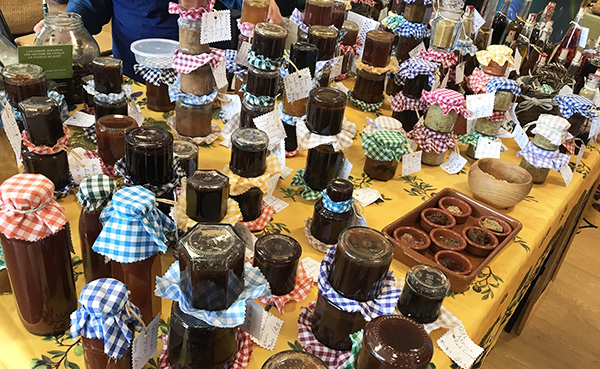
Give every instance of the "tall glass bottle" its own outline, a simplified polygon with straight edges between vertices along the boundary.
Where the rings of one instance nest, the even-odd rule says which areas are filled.
[[[544,51],[548,43],[551,33],[552,35],[554,21],[550,20],[548,20],[545,24],[540,35],[538,40],[534,43]]]
[[[530,39],[530,44],[536,44],[540,37],[545,26],[547,21],[551,20],[553,15],[556,4],[553,2],[549,2],[546,6],[542,12],[535,25],[532,32]]]
[[[563,49],[567,49],[566,60],[567,65],[570,63],[574,56],[578,46],[580,42],[581,34],[581,29],[580,22],[582,18],[586,11],[585,7],[580,8],[575,20],[571,25],[562,41],[561,42],[557,52],[552,60],[557,62]]]
[[[492,24],[492,30],[493,28],[492,36],[490,44],[500,44],[503,35],[509,23],[507,16],[508,11],[512,0],[504,0],[504,1],[500,9],[494,17]]]
[[[498,3],[499,0],[487,0],[483,7],[483,12],[482,16],[485,22],[481,27],[477,33],[477,37],[474,41],[476,46],[481,50],[486,49],[490,42],[490,40],[494,18]]]
[[[525,0],[523,4],[519,13],[515,19],[509,23],[506,29],[502,38],[503,45],[509,46],[517,39],[519,34],[522,30],[525,24],[526,17],[529,12],[532,2],[532,0]]]
[[[530,44],[530,37],[532,32],[535,25],[536,13],[530,13],[526,21],[522,30],[515,41],[512,45],[512,48],[521,55],[521,60],[524,61],[529,54]]]

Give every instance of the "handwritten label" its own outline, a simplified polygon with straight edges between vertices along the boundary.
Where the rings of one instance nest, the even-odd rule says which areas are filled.
[[[529,139],[527,135],[523,129],[520,125],[521,124],[516,124],[513,131],[513,137],[521,149],[525,149],[525,148],[529,143]]]
[[[560,173],[564,181],[566,187],[567,186],[571,183],[571,182],[573,178],[573,173],[571,169],[568,164],[569,163],[565,163],[564,165],[560,167]]]
[[[76,111],[64,122],[66,125],[78,127],[88,128],[95,124],[95,116],[81,111]]]
[[[252,45],[248,42],[244,41],[239,48],[234,59],[234,62],[239,65],[247,67],[249,66],[247,59],[248,59],[248,53]]]
[[[499,159],[501,153],[502,145],[501,141],[493,141],[489,139],[484,137],[480,137],[477,144],[477,148],[475,154],[475,159],[490,158],[494,158]]]
[[[467,109],[470,113],[468,118],[474,119],[484,117],[488,117],[493,114],[493,110],[495,95],[494,93],[483,93],[485,94],[469,95],[466,96],[467,104]]]
[[[257,239],[248,229],[247,227],[242,224],[238,222],[233,226],[239,236],[243,239],[246,245],[246,249],[245,256],[247,258],[253,258],[254,254],[254,246]]]
[[[484,350],[470,339],[463,325],[461,325],[454,327],[447,332],[437,341],[438,345],[442,350],[445,353],[457,364],[464,369],[470,368],[478,357],[482,354]]]
[[[341,91],[345,93],[347,95],[350,90],[341,82],[337,82],[333,84],[332,87]]]
[[[68,156],[68,158],[71,174],[75,183],[79,184],[86,178],[101,174],[102,174],[102,169],[101,162],[99,158],[89,158],[85,156],[86,149],[80,148],[74,148]]]
[[[582,159],[586,149],[586,145],[583,143],[582,142],[576,159],[575,166],[577,167]]]
[[[342,57],[337,57],[331,67],[329,79],[332,80],[334,79],[341,74],[342,66]]]
[[[276,146],[271,152],[272,154],[276,156],[276,157],[280,163],[281,168],[285,168],[286,164],[285,140],[280,140],[278,144]],[[281,173],[280,176],[281,178]]]
[[[481,27],[485,24],[485,20],[481,15],[475,8],[474,11],[474,18],[473,22],[474,32],[476,36],[478,32]]]
[[[310,92],[312,88],[312,80],[309,68],[304,68],[296,73],[291,73],[287,76],[283,78],[284,86],[287,100],[291,103],[298,100],[303,99],[308,97]]]
[[[215,42],[226,41],[231,40],[231,19],[230,10],[222,10],[220,11],[216,11],[204,13],[202,16],[201,24],[200,41],[203,44],[209,44]]]
[[[308,277],[313,279],[314,283],[317,283],[320,269],[320,263],[313,259],[309,257],[305,257],[302,261],[302,265]]]
[[[13,150],[18,167],[22,166],[21,153],[21,134],[11,109],[11,108],[6,106],[2,109],[1,118],[3,124],[3,128],[10,144]]]
[[[268,350],[273,350],[280,332],[284,321],[265,311],[259,304],[254,301],[249,301],[246,306],[246,319],[241,328],[249,334],[250,334],[252,340],[260,346]]]
[[[339,170],[339,174],[337,176],[338,178],[347,179],[349,177],[351,170],[353,166],[348,159],[349,158],[344,157],[344,162],[342,165]]]
[[[407,176],[417,172],[421,170],[421,163],[422,151],[420,150],[411,154],[407,154],[403,155],[402,160],[402,176]]]
[[[270,195],[265,197],[264,196],[263,200],[266,204],[270,206],[274,209],[275,213],[278,213],[284,209],[290,204],[272,195]]]
[[[466,164],[467,160],[459,154],[458,157],[455,151],[452,151],[447,161],[441,164],[439,167],[449,174],[456,174],[460,172]]]
[[[141,113],[140,107],[134,102],[130,102],[128,105],[128,116],[134,119],[138,125],[138,127],[142,125],[145,119]]]
[[[229,121],[235,114],[239,114],[241,111],[241,101],[240,97],[236,94],[229,94],[225,95],[228,101],[221,101],[221,105],[223,116],[226,121]]]
[[[291,168],[286,166],[282,169],[280,176],[282,179],[286,179],[292,172],[293,174],[294,169]]]
[[[426,49],[425,46],[423,42],[420,42],[417,46],[410,51],[409,52],[409,56],[412,58],[417,56],[418,52],[427,50]]]
[[[253,122],[258,129],[263,131],[268,134],[269,140],[269,150],[274,150],[280,143],[283,139],[284,141],[287,136],[282,123],[279,118],[278,114],[275,110],[257,117],[253,118]]]
[[[134,339],[132,345],[132,358],[133,356],[132,365],[132,369],[141,369],[157,352],[157,338],[160,319],[160,312],[146,328],[145,332],[142,330]]]
[[[466,63],[467,62],[463,62],[459,64],[458,64],[456,68],[455,75],[455,80],[456,84],[459,84],[463,82],[464,80],[464,71]]]
[[[211,66],[212,73],[217,87],[219,90],[227,88],[228,84],[227,78],[226,75],[226,63],[225,59],[222,59],[214,68]]]
[[[361,206],[365,207],[375,202],[380,199],[381,199],[381,195],[378,190],[371,188],[362,188],[354,190],[352,195],[354,199],[358,201],[361,205]]]

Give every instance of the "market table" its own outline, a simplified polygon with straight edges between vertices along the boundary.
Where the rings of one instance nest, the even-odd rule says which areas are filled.
[[[443,305],[461,319],[470,337],[488,352],[492,347],[555,245],[572,210],[587,199],[582,194],[589,194],[600,173],[600,147],[592,145],[587,148],[582,160],[574,170],[574,178],[567,188],[559,173],[551,172],[545,184],[535,185],[526,200],[501,212],[522,221],[524,227],[513,243],[503,249],[463,293],[450,293]],[[457,175],[449,175],[440,168],[424,166],[421,171],[411,176],[401,177],[399,173],[392,181],[384,182],[369,179],[363,172],[364,156],[358,134],[354,144],[345,151],[353,166],[350,179],[356,188],[376,188],[382,195],[384,200],[364,208],[363,213],[370,227],[380,230],[445,187],[451,187],[472,197],[467,181],[468,169],[473,160]],[[19,320],[12,295],[0,296],[0,333],[2,340],[0,347],[0,366],[4,368],[24,368],[40,360],[55,364],[66,350],[70,368],[83,367],[82,349],[67,335],[58,338],[33,336],[26,332]],[[274,194],[291,205],[273,216],[271,223],[256,236],[278,232],[289,234],[303,245],[303,258],[307,256],[319,261],[325,256],[309,246],[303,231],[305,218],[312,216],[314,202],[301,199],[296,188],[289,186],[293,175],[280,182]],[[274,353],[287,349],[298,337],[297,321],[300,309],[317,298],[316,284],[303,302],[289,302],[285,307],[285,314],[281,315],[273,308],[269,312],[282,319],[284,324],[274,350],[269,351],[255,345],[249,368],[260,368],[263,362]],[[215,143],[200,147],[199,168],[223,168],[228,162],[229,150],[220,144],[220,137]],[[144,85],[134,83],[134,96],[146,119],[144,124],[166,127],[166,120],[171,114],[148,111],[145,107]],[[71,223],[72,237],[76,252],[79,253],[78,219],[81,207],[71,195],[58,201],[66,210],[66,214]],[[360,133],[366,124],[366,117],[376,118],[375,114],[361,112],[349,104],[346,110],[346,118],[356,124]],[[457,367],[435,344],[435,353],[432,361],[437,368]],[[521,160],[515,156],[518,148],[513,139],[503,139],[509,150],[500,155],[502,159],[517,163]],[[76,128],[70,141],[73,146],[93,149],[93,144]],[[296,170],[303,168],[306,160],[306,151],[288,159],[286,165]],[[396,277],[403,277],[409,268],[395,259],[391,268]],[[82,266],[77,262],[75,268],[78,291],[83,287]],[[166,322],[170,312],[171,301],[163,300],[162,316]],[[163,270],[169,267],[174,258],[163,255]],[[438,330],[431,333],[434,342],[446,331]],[[391,115],[387,101],[382,110],[383,115]],[[351,89],[354,80],[348,80],[343,83]],[[479,366],[485,357],[485,352],[475,365]],[[467,147],[461,146],[462,156]],[[161,330],[168,331],[163,323]]]

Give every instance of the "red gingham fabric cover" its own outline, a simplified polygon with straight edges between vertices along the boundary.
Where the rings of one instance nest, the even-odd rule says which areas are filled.
[[[429,49],[427,50],[422,50],[418,52],[417,56],[422,57],[427,60],[439,63],[446,68],[449,68],[457,65],[458,60],[458,56],[451,52],[438,51],[433,49]]]
[[[421,99],[413,99],[405,96],[400,92],[392,98],[390,102],[392,111],[398,112],[408,110],[425,110],[429,105],[425,100]]]
[[[67,126],[63,124],[64,135],[58,139],[56,144],[52,147],[46,146],[45,145],[37,146],[32,143],[29,134],[26,130],[22,132],[22,138],[23,142],[29,151],[41,155],[48,155],[57,153],[60,151],[65,150],[65,148],[69,146],[68,140],[71,136],[68,131]]]
[[[297,273],[296,284],[294,290],[286,295],[278,296],[273,295],[268,297],[258,299],[261,303],[268,304],[276,306],[280,314],[284,315],[284,305],[289,301],[301,301],[305,299],[309,292],[314,282],[312,278],[308,277],[304,268],[301,261],[300,261]]]
[[[263,202],[262,207],[262,212],[260,216],[256,219],[252,221],[246,222],[241,221],[240,223],[253,232],[263,230],[270,221],[272,216],[275,212],[272,207]]]
[[[492,115],[487,117],[486,118],[491,121],[497,122],[503,120],[506,114],[506,111],[498,111],[494,110]]]
[[[196,8],[184,9],[180,7],[178,3],[172,2],[169,3],[168,12],[171,14],[179,14],[181,18],[189,20],[198,20],[198,21],[202,19],[202,14],[212,11],[214,4],[215,0],[210,0],[208,9],[204,8]]]
[[[477,68],[476,68],[468,79],[468,87],[476,94],[482,93],[486,93],[487,91],[485,84],[495,76],[489,75]]]
[[[446,116],[451,110],[455,110],[458,113],[466,117],[468,114],[464,104],[465,99],[463,95],[453,90],[443,88],[439,88],[429,92],[427,91],[422,91],[422,99],[426,101],[430,104],[435,104],[440,106]]]
[[[100,164],[103,175],[104,174],[110,177],[116,177],[118,176],[115,171],[114,166],[107,166],[99,156],[99,154],[95,151],[90,151],[86,150],[83,155],[85,158],[92,159],[97,158],[100,160]]]
[[[433,151],[439,154],[446,152],[449,148],[453,147],[457,144],[451,134],[452,133],[442,133],[436,132],[425,127],[422,123],[418,123],[413,130],[407,133],[406,137],[415,141],[424,152],[431,152]]]
[[[225,55],[225,51],[211,47],[211,53],[207,53],[196,55],[183,54],[180,50],[175,50],[172,66],[177,72],[184,74],[188,74],[200,67],[208,63],[213,69]]]

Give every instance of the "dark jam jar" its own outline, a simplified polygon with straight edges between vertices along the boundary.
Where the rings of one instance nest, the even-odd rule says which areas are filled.
[[[334,56],[337,44],[337,40],[338,32],[335,28],[328,27],[328,26],[317,25],[309,27],[308,42],[315,45],[319,49],[318,59],[319,61],[332,59]]]
[[[185,172],[188,178],[194,174],[197,170],[198,154],[199,153],[198,146],[191,142],[182,140],[174,140],[173,145],[173,154],[180,159],[180,166]]]
[[[311,76],[314,76],[318,54],[318,50],[315,45],[303,42],[299,42],[291,45],[290,54],[290,59],[299,70],[306,68],[309,69]],[[293,102],[289,102],[286,95],[285,90],[284,91],[282,99],[283,108],[283,112],[292,116],[300,117],[306,114],[306,107],[308,98],[299,99]],[[295,72],[294,67],[290,64],[287,71],[291,74]],[[295,133],[293,133],[294,140],[296,136]],[[287,137],[291,137],[289,133]]]
[[[318,296],[316,306],[311,325],[312,332],[317,340],[326,346],[335,350],[348,351],[351,349],[352,343],[349,335],[358,331],[364,328],[366,322],[360,312],[346,312],[334,303],[323,296],[319,292]],[[352,280],[357,276],[351,276]]]
[[[344,159],[344,154],[340,151],[336,153],[331,145],[321,145],[308,150],[304,179],[307,185],[312,189],[316,191],[320,191],[323,190],[331,179],[335,178],[343,163]]]
[[[200,105],[186,103],[182,100],[178,100],[176,103],[175,128],[179,134],[190,137],[204,137],[209,135],[212,130],[212,103]]]
[[[326,87],[319,87],[310,91],[307,107],[307,113],[306,123],[307,127],[310,131],[319,135],[336,135],[341,132],[347,98],[345,93],[337,89]]]
[[[104,94],[117,93],[117,94],[121,92],[121,88],[123,81],[122,60],[110,57],[96,57],[92,63],[92,70],[94,77],[95,90]]]
[[[242,100],[242,105],[240,115],[240,127],[245,128],[256,128],[256,125],[254,123],[254,118],[258,117],[273,111],[275,107],[274,103],[263,106],[255,105],[245,100]]]
[[[349,21],[344,21],[343,24],[342,29],[346,31],[346,35],[342,39],[341,44],[348,46],[352,46],[357,43],[358,31],[359,29],[357,24],[353,22]],[[353,61],[356,56],[355,56],[353,52],[346,52],[343,57],[341,73],[346,73],[351,70]]]
[[[32,96],[47,96],[46,74],[43,68],[37,65],[29,64],[13,64],[7,66],[2,69],[2,75],[5,89],[7,94],[8,100],[13,107],[17,107],[18,103]]]
[[[261,215],[262,211],[262,202],[264,194],[260,188],[256,187],[251,187],[249,190],[240,195],[232,196],[230,197],[238,203],[244,222],[252,221],[256,219]]]
[[[125,136],[125,159],[127,170],[134,184],[145,184],[162,185],[171,181],[173,174],[173,137],[171,133],[161,128],[155,127],[138,127],[128,131]]]
[[[232,172],[242,177],[250,178],[260,176],[265,173],[269,139],[266,133],[254,128],[239,128],[231,135],[231,158],[229,166]]]
[[[81,343],[83,348],[83,352],[85,367],[89,369],[130,369],[132,366],[132,356],[131,347],[128,347],[123,356],[118,359],[110,358],[104,351],[105,344],[104,339],[93,338],[92,339],[81,336]]]
[[[386,315],[377,317],[366,324],[363,337],[363,344],[358,358],[357,369],[391,369],[395,368],[416,369],[424,369],[428,367],[433,355],[433,345],[432,341],[422,326],[409,319],[399,315]]]
[[[412,319],[417,322],[423,324],[431,323],[437,320],[440,313],[441,306],[444,298],[448,292],[450,285],[447,277],[440,269],[427,265],[418,265],[411,268],[407,273],[405,283],[400,297],[397,306],[400,312],[405,316]]]
[[[180,74],[180,88],[182,92],[192,94],[198,96],[210,95],[214,90],[214,79],[211,68],[209,64],[206,64],[200,67],[187,74]]]
[[[401,122],[402,122],[402,126],[405,131],[411,131],[418,122],[419,120],[419,116],[423,116],[424,112],[419,110],[418,115],[415,110],[406,110],[397,112],[395,110],[391,116]]]
[[[333,0],[307,0],[305,5],[304,14],[304,23],[308,26],[320,25],[323,26],[329,26],[331,23],[332,14]]]
[[[415,23],[428,23],[431,16],[432,10],[432,4],[426,5],[424,4],[424,0],[416,0],[411,3],[406,3],[403,14],[404,18],[409,21]]]
[[[250,66],[248,70],[248,75],[246,85],[246,91],[256,96],[265,96],[274,97],[277,95],[279,88],[279,84],[280,70],[278,69],[274,71],[266,71]]]
[[[64,188],[71,183],[71,177],[69,169],[69,165],[66,151],[62,150],[54,154],[42,155],[31,152],[26,147],[21,151],[24,169],[24,173],[40,174],[43,175],[52,181],[57,191]]]
[[[132,118],[124,115],[106,115],[97,120],[95,127],[96,132],[98,153],[105,165],[109,166],[113,166],[117,160],[125,156],[125,136],[126,132],[138,126],[136,121]]]
[[[343,232],[340,236],[337,245],[333,264],[329,279],[332,286],[338,293],[350,299],[361,301],[366,301],[374,299],[380,294],[384,278],[388,271],[394,255],[394,248],[390,241],[381,233],[373,229],[365,227],[352,227]]]
[[[398,165],[398,160],[385,161],[375,160],[365,155],[365,162],[363,170],[370,178],[383,181],[387,181],[391,179],[395,176]]]
[[[402,91],[404,96],[414,99],[420,99],[422,95],[423,90],[428,89],[429,83],[429,78],[427,74],[418,74],[415,78],[411,79],[405,79],[405,83]]]
[[[342,29],[343,23],[345,22],[346,14],[346,5],[344,2],[338,1],[334,1],[333,3],[331,19],[331,25],[335,26],[338,30]]]
[[[146,82],[147,101],[147,108],[153,111],[162,112],[167,112],[175,108],[175,103],[171,102],[168,91],[168,85],[161,83],[157,86],[150,82]]]
[[[82,209],[79,219],[79,232],[83,266],[85,279],[87,283],[100,278],[110,278],[112,274],[111,272],[110,263],[106,262],[106,258],[102,255],[93,251],[92,246],[102,230],[102,225],[99,219],[102,210],[93,211],[89,211]]]
[[[280,352],[270,357],[263,365],[261,369],[328,369],[328,366],[318,357],[310,353],[303,351],[298,351],[291,350]]]
[[[173,369],[204,369],[229,368],[232,363],[237,352],[236,332],[238,328],[221,328],[210,326],[201,320],[185,313],[179,308],[178,302],[173,302],[170,322],[169,335],[167,346],[168,362]]]
[[[319,199],[315,204],[310,231],[312,235],[320,241],[326,244],[332,245],[336,243],[340,234],[347,228],[354,212],[351,209],[342,213],[335,213],[327,209],[323,205],[323,200]],[[332,179],[327,185],[326,194],[332,201],[337,202],[347,201],[352,198],[353,186],[349,181],[342,179]]]
[[[99,97],[95,95],[94,99],[94,112],[96,121],[102,117],[108,115],[128,115],[127,98],[123,96],[122,98],[115,102],[109,102],[105,100],[97,98]]]
[[[94,96],[88,93],[88,92],[82,87],[88,85],[89,81],[91,81],[94,79],[93,75],[87,75],[81,78],[81,88],[82,86],[80,93],[83,98],[83,102],[89,107],[93,107],[94,105]]]
[[[19,103],[19,110],[22,114],[25,129],[29,134],[31,142],[38,147],[43,145],[51,147],[55,145],[60,138],[64,136],[63,124],[61,119],[59,109],[57,104],[52,98],[46,97],[31,97]]]
[[[269,283],[272,294],[278,296],[285,295],[293,291],[296,283],[296,278],[299,261],[302,251],[300,244],[290,236],[279,234],[272,234],[261,237],[256,241],[253,265],[258,267]]]
[[[284,51],[287,32],[282,26],[270,23],[263,22],[257,24],[254,29],[251,48],[256,54],[272,59],[278,59],[282,57]]]
[[[194,308],[213,311],[228,309],[237,299],[244,288],[244,264],[245,242],[237,235],[232,226],[224,224],[203,224],[199,223],[186,233],[179,242],[179,260],[181,275],[180,288],[192,304]]]
[[[227,215],[227,203],[229,196],[229,188],[230,190],[229,178],[223,174],[215,170],[198,170],[188,178],[186,192],[186,203],[187,201],[186,213],[190,218],[198,222],[219,222]]]
[[[388,65],[395,36],[388,32],[380,30],[374,30],[367,32],[362,60],[366,64],[376,67],[384,67]]]
[[[396,51],[396,57],[400,63],[401,63],[410,58],[410,52],[421,42],[421,38],[416,38],[401,36],[399,36]]]
[[[368,103],[373,103],[380,102],[383,98],[383,93],[384,91],[386,74],[375,74],[358,68],[357,72],[357,76],[353,92],[353,97],[361,101]]]

